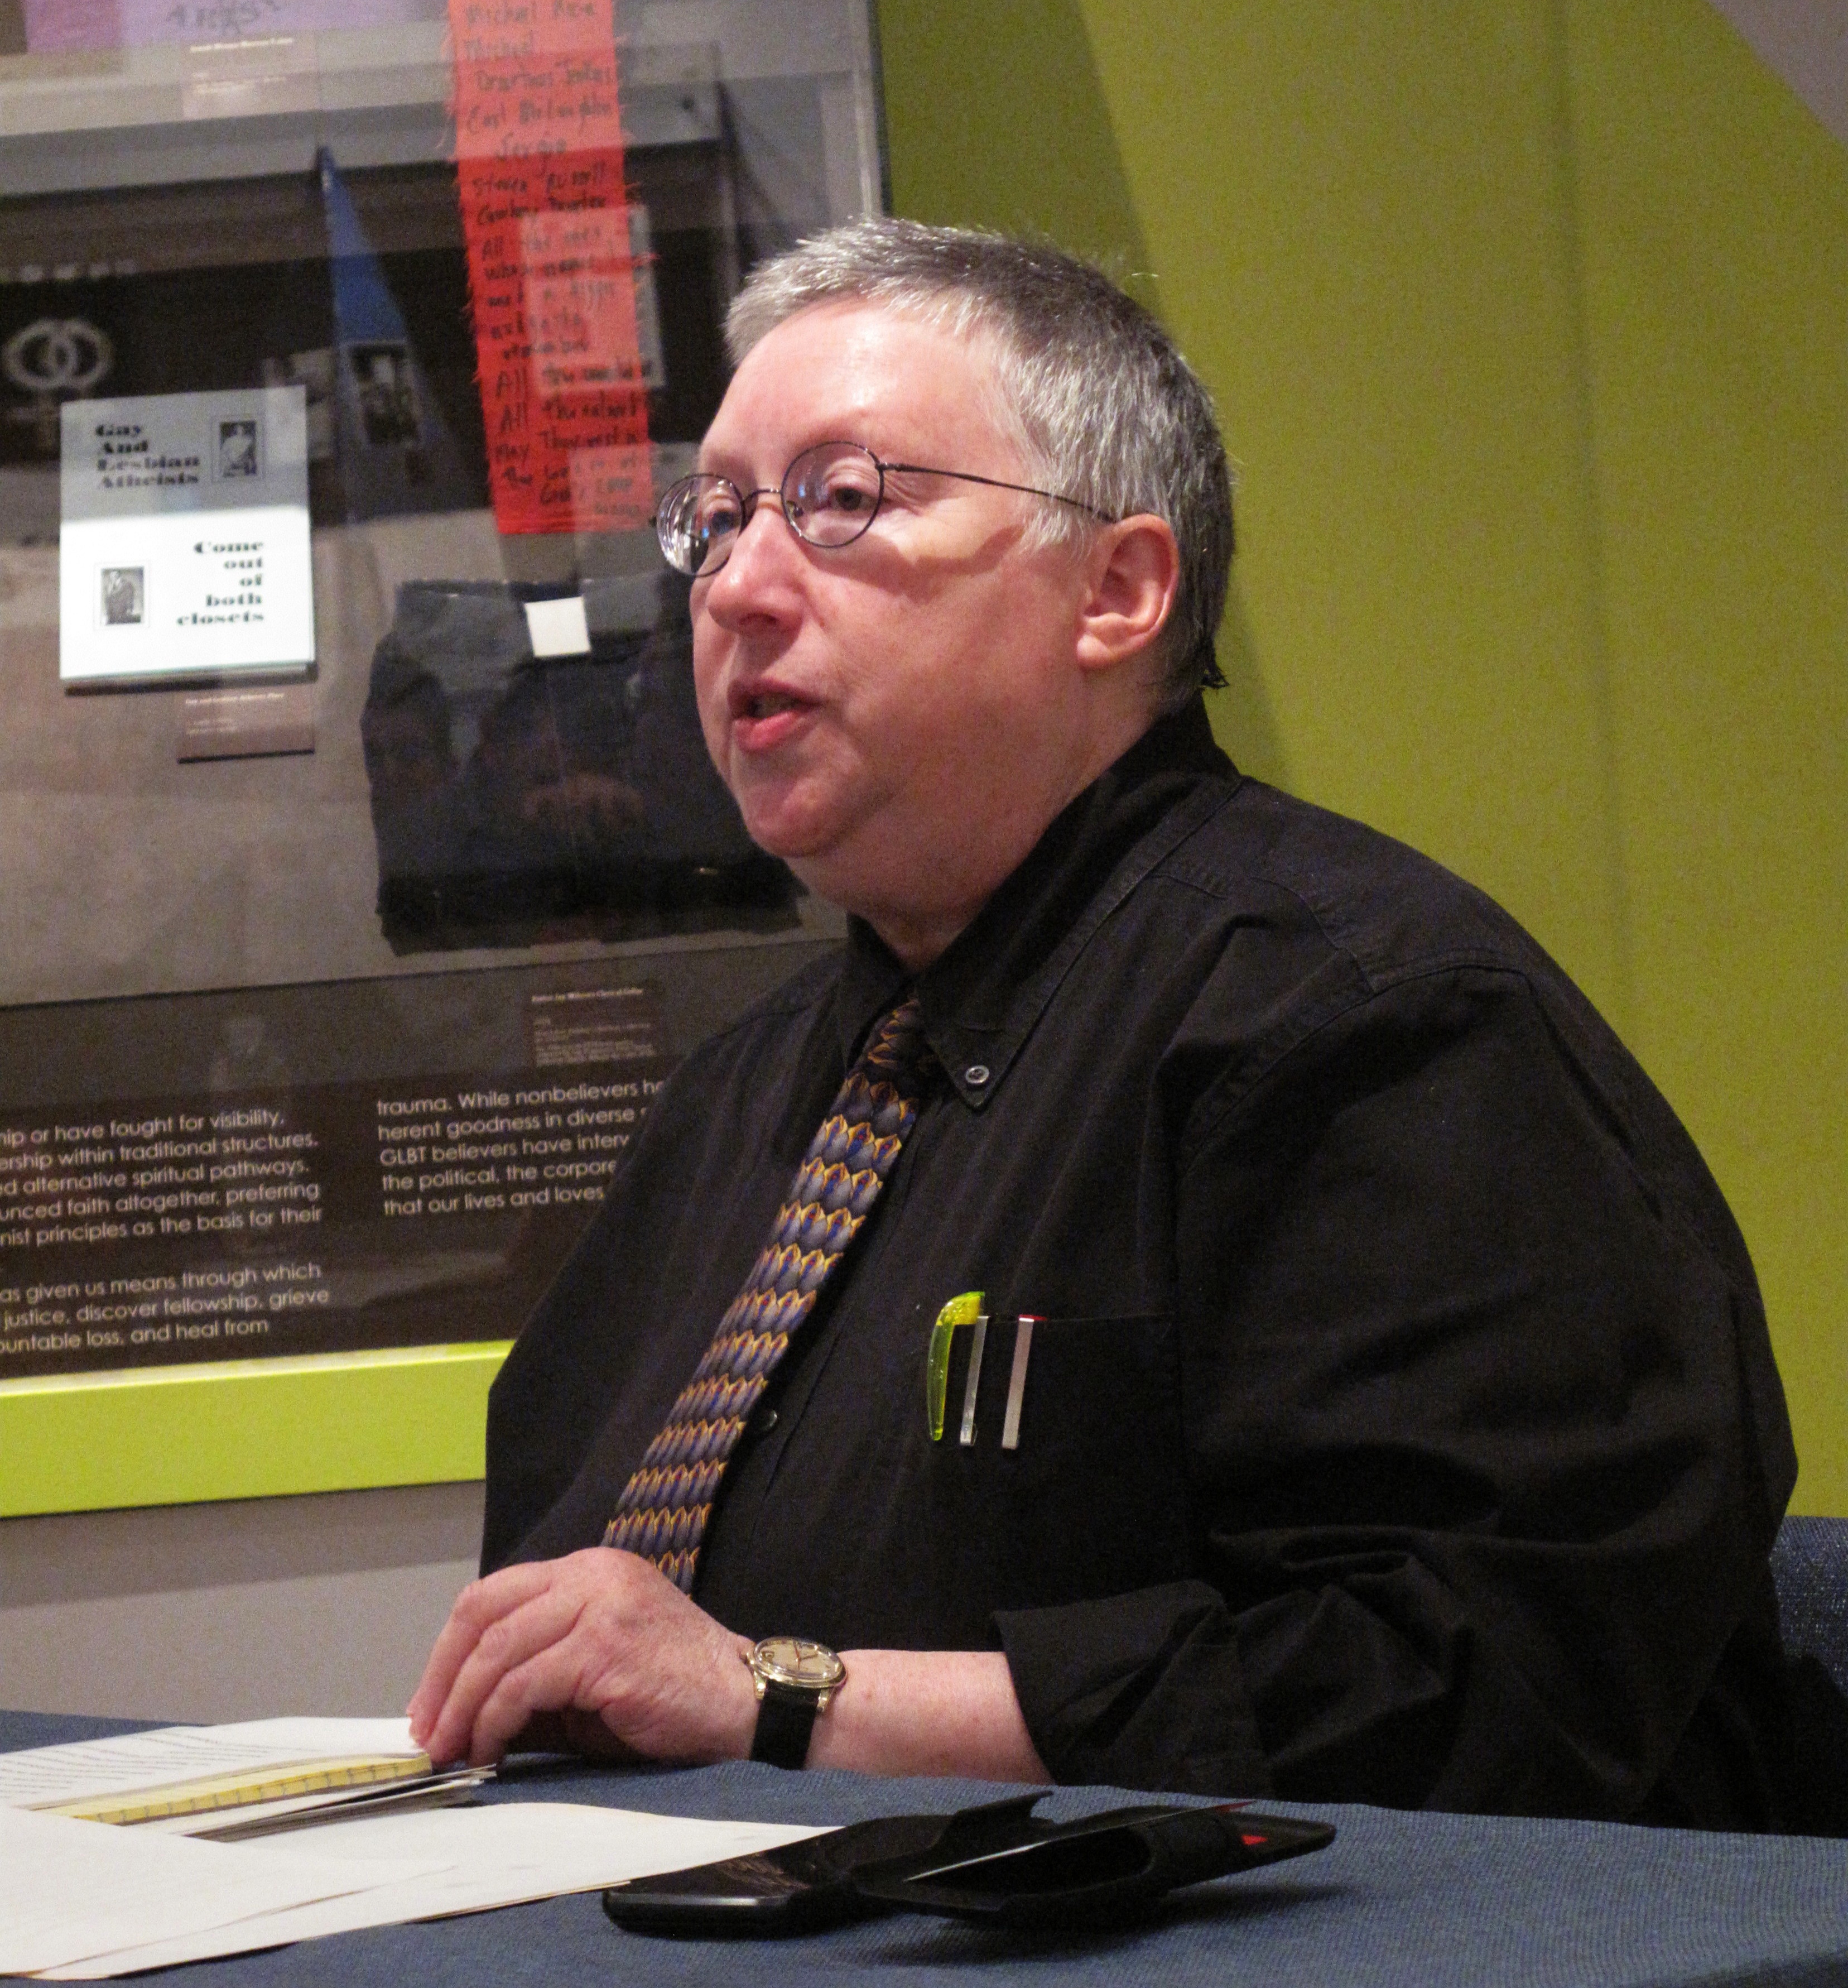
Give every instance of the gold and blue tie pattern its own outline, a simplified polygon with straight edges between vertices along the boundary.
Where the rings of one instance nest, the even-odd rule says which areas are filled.
[[[704,1532],[725,1468],[773,1371],[875,1202],[914,1123],[931,1060],[915,996],[883,1016],[846,1078],[809,1148],[749,1276],[725,1314],[704,1356],[623,1491],[602,1543],[650,1559],[684,1591],[690,1591]]]

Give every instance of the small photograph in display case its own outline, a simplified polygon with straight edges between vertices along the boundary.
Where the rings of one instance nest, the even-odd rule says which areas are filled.
[[[261,424],[255,418],[247,418],[219,421],[217,425],[217,447],[215,463],[215,475],[220,481],[246,481],[262,475]]]
[[[104,567],[100,573],[100,614],[105,626],[116,627],[140,624],[144,618],[145,589],[145,568],[138,566]]]

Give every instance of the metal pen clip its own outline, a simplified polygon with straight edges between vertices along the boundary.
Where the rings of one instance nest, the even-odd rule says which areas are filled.
[[[971,1447],[975,1442],[976,1404],[988,1320],[985,1315],[979,1315],[973,1320],[973,1335],[966,1379],[959,1442],[962,1447]]]
[[[1012,1359],[1000,1446],[1005,1451],[1015,1451],[1019,1448],[1019,1426],[1034,1327],[1038,1320],[1034,1316],[1022,1314],[1017,1319]]]

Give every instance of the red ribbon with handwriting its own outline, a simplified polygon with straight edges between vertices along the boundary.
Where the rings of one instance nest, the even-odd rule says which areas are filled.
[[[623,530],[646,525],[652,507],[644,363],[637,311],[637,236],[626,195],[614,0],[448,0],[454,58],[458,172],[494,511],[502,533]]]

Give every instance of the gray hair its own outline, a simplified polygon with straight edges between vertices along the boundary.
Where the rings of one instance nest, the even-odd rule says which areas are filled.
[[[1001,414],[1020,445],[1034,479],[1111,519],[1153,513],[1171,526],[1180,549],[1181,576],[1174,612],[1160,641],[1160,708],[1178,708],[1201,686],[1221,686],[1212,641],[1224,606],[1234,539],[1230,477],[1211,397],[1157,321],[1096,268],[1047,245],[985,232],[873,217],[816,235],[755,269],[729,308],[726,340],[735,365],[772,330],[806,307],[854,299],[916,316],[960,337],[986,335],[992,347]],[[1047,505],[1039,530],[1044,539],[1076,541],[1093,526],[1069,506]]]

